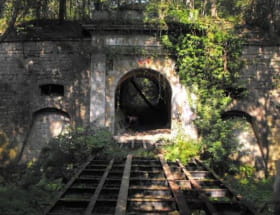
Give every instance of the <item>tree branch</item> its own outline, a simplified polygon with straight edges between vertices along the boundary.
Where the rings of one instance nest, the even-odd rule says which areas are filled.
[[[159,109],[151,103],[146,97],[143,93],[139,86],[137,84],[134,80],[131,80],[131,82],[134,87],[137,91],[141,97],[146,103],[150,108],[157,111]]]

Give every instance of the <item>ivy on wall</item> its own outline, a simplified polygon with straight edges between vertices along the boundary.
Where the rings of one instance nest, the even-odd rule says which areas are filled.
[[[221,115],[233,100],[233,92],[242,87],[239,81],[239,74],[242,68],[242,62],[241,58],[242,50],[242,41],[229,27],[232,25],[228,22],[211,17],[199,16],[197,11],[190,9],[186,7],[166,2],[158,8],[154,3],[148,7],[149,14],[156,13],[161,13],[160,20],[156,22],[168,29],[167,33],[161,37],[164,45],[175,54],[177,65],[177,69],[182,83],[189,89],[190,93],[196,95],[192,105],[198,114],[195,122],[202,140],[202,154],[211,161],[212,166],[218,166],[226,171],[230,163],[229,159],[230,155],[236,151],[236,147],[229,140],[231,133],[230,124],[222,120]]]

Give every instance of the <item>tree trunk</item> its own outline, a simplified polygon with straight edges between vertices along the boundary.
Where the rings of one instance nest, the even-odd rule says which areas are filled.
[[[275,1],[274,12],[274,17],[275,27],[275,31],[278,33],[280,33],[280,3],[279,1]]]
[[[41,0],[37,0],[36,2],[35,9],[36,19],[39,20],[41,19]]]
[[[95,0],[94,2],[95,10],[99,11],[100,9],[101,11],[101,1],[99,0]]]
[[[269,0],[268,0],[264,3],[266,3],[266,6],[269,12],[268,11],[267,18],[269,30],[269,33],[271,36],[274,35],[275,31],[274,26],[274,14],[273,1]]]
[[[209,0],[210,4],[210,15],[213,17],[218,17],[217,5],[217,1],[215,0]]]
[[[201,7],[202,7],[202,15],[205,16],[206,14],[206,9],[208,0],[203,0]]]
[[[66,14],[66,0],[60,0],[59,3],[59,20],[60,24],[65,20]]]
[[[48,14],[49,14],[48,11],[48,0],[44,0],[42,3],[41,7],[42,11],[42,14],[43,18],[47,18],[45,19],[50,18]]]
[[[186,6],[190,8],[190,9],[194,9],[194,0],[185,0],[185,2]]]
[[[83,0],[82,3],[81,15],[82,19],[85,19],[86,15],[85,17],[86,13],[86,2],[87,1]]]
[[[14,7],[13,8],[12,16],[9,21],[8,27],[7,28],[3,35],[2,36],[1,35],[0,42],[5,40],[9,34],[14,28],[16,22],[19,15],[20,9],[20,0],[15,0],[13,3]]]
[[[73,4],[72,0],[70,0],[69,3],[68,7],[69,9],[68,16],[71,18],[69,19],[73,18],[73,12],[72,14],[73,8]]]
[[[6,1],[7,0],[1,0],[0,3],[0,17],[2,17],[2,13],[3,13]]]
[[[280,2],[276,0],[271,0],[266,2],[269,9],[269,13],[267,18],[269,23],[269,29],[270,35],[275,36],[280,29],[279,27],[280,21]]]
[[[158,110],[157,107],[152,104],[146,97],[140,88],[134,80],[131,80],[131,82],[134,87],[137,91],[141,97],[145,102],[151,109],[156,111]]]

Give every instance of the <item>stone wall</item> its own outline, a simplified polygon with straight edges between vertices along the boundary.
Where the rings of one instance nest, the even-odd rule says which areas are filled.
[[[28,151],[34,151],[34,158],[39,157],[38,153],[43,146],[42,140],[39,134],[43,135],[43,130],[48,134],[45,140],[56,135],[51,134],[49,128],[41,129],[43,127],[52,127],[51,122],[60,124],[66,120],[57,119],[57,114],[62,113],[68,117],[72,126],[107,126],[114,132],[115,110],[115,92],[121,78],[131,71],[144,68],[162,74],[169,83],[172,90],[172,107],[171,111],[172,119],[172,129],[177,123],[181,122],[192,136],[196,138],[196,131],[190,119],[191,111],[187,100],[186,91],[180,83],[175,71],[175,64],[167,54],[161,54],[162,49],[158,41],[153,36],[137,35],[106,35],[98,35],[90,40],[46,41],[9,42],[0,44],[0,63],[1,67],[0,74],[1,101],[0,106],[0,129],[7,134],[10,143],[15,144],[17,153],[22,154],[25,160],[32,159],[32,154]],[[42,91],[42,86],[57,85],[63,87],[64,95],[50,94],[45,95]],[[48,111],[50,109],[56,113],[50,115]],[[145,50],[149,52],[143,54]],[[41,112],[45,113],[38,116]]]
[[[190,106],[185,88],[180,83],[179,78],[175,70],[175,63],[168,54],[163,49],[158,40],[153,36],[137,34],[128,35],[122,34],[118,35],[114,34],[101,35],[97,34],[93,34],[92,39],[92,47],[94,51],[92,54],[91,97],[90,121],[92,125],[103,126],[109,127],[114,134],[115,128],[115,96],[116,90],[121,81],[126,75],[135,71],[144,70],[160,74],[166,79],[170,86],[172,93],[170,104],[172,104],[171,111],[171,130],[176,127],[179,122],[185,131],[195,139],[197,134],[192,122],[192,117],[193,113]]]
[[[193,125],[194,112],[190,107],[186,90],[181,84],[175,70],[175,63],[168,53],[164,51],[156,38],[142,33],[127,34],[121,33],[104,32],[100,33],[92,32],[92,39],[56,41],[42,41],[8,42],[0,44],[0,131],[5,133],[18,154],[23,151],[23,146],[28,145],[32,148],[38,146],[30,143],[30,139],[36,139],[32,132],[40,127],[39,122],[44,119],[58,123],[69,123],[73,126],[108,126],[114,133],[115,119],[115,96],[116,90],[122,79],[128,74],[141,69],[145,69],[163,76],[169,84],[171,89],[171,131],[180,123],[191,136],[196,137],[196,130]],[[246,96],[236,100],[227,111],[238,114],[243,113],[248,115],[261,150],[263,160],[269,160],[272,165],[272,161],[279,159],[280,153],[279,143],[280,139],[280,119],[279,115],[280,109],[279,77],[280,59],[280,48],[278,47],[251,44],[244,47],[244,57],[246,64],[241,79],[245,82],[244,86],[248,89]],[[44,95],[41,86],[49,84],[55,84],[64,87],[64,95]],[[48,111],[44,115],[37,114],[51,109],[55,112],[51,117]],[[67,116],[67,120],[57,118]],[[39,150],[43,144],[38,144]]]
[[[69,128],[70,120],[69,116],[65,113],[56,109],[47,108],[34,113],[32,125],[29,132],[28,131],[28,136],[26,144],[22,152],[22,156],[21,161],[24,162],[32,161],[35,157],[39,156],[42,148],[46,146],[46,145],[52,138],[64,133],[68,131],[67,130],[68,126]]]
[[[15,145],[16,150],[19,155],[22,150],[24,145],[26,145],[36,116],[35,113],[41,110],[51,108],[66,113],[71,120],[71,124],[77,126],[84,126],[89,124],[89,97],[90,53],[86,51],[90,41],[40,41],[38,42],[9,42],[0,44],[0,126],[0,130],[7,134],[10,143]],[[64,87],[64,95],[60,96],[54,95],[43,95],[40,86],[45,84],[58,84]]]
[[[230,110],[247,114],[251,117],[249,120],[254,130],[264,161],[268,160],[269,169],[274,169],[274,161],[280,158],[280,46],[267,46],[260,44],[251,44],[244,47],[243,56],[244,54],[245,66],[241,78],[247,91],[245,96],[237,100],[231,105]]]

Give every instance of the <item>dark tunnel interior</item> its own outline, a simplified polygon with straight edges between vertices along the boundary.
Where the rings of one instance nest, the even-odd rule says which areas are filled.
[[[142,73],[138,71],[130,75],[122,80],[119,85],[116,92],[116,101],[115,105],[116,113],[119,116],[117,122],[123,124],[118,126],[127,131],[143,131],[167,128],[170,128],[171,124],[171,90],[170,86],[168,82],[163,76],[156,72],[150,71],[146,71],[142,72]]]

